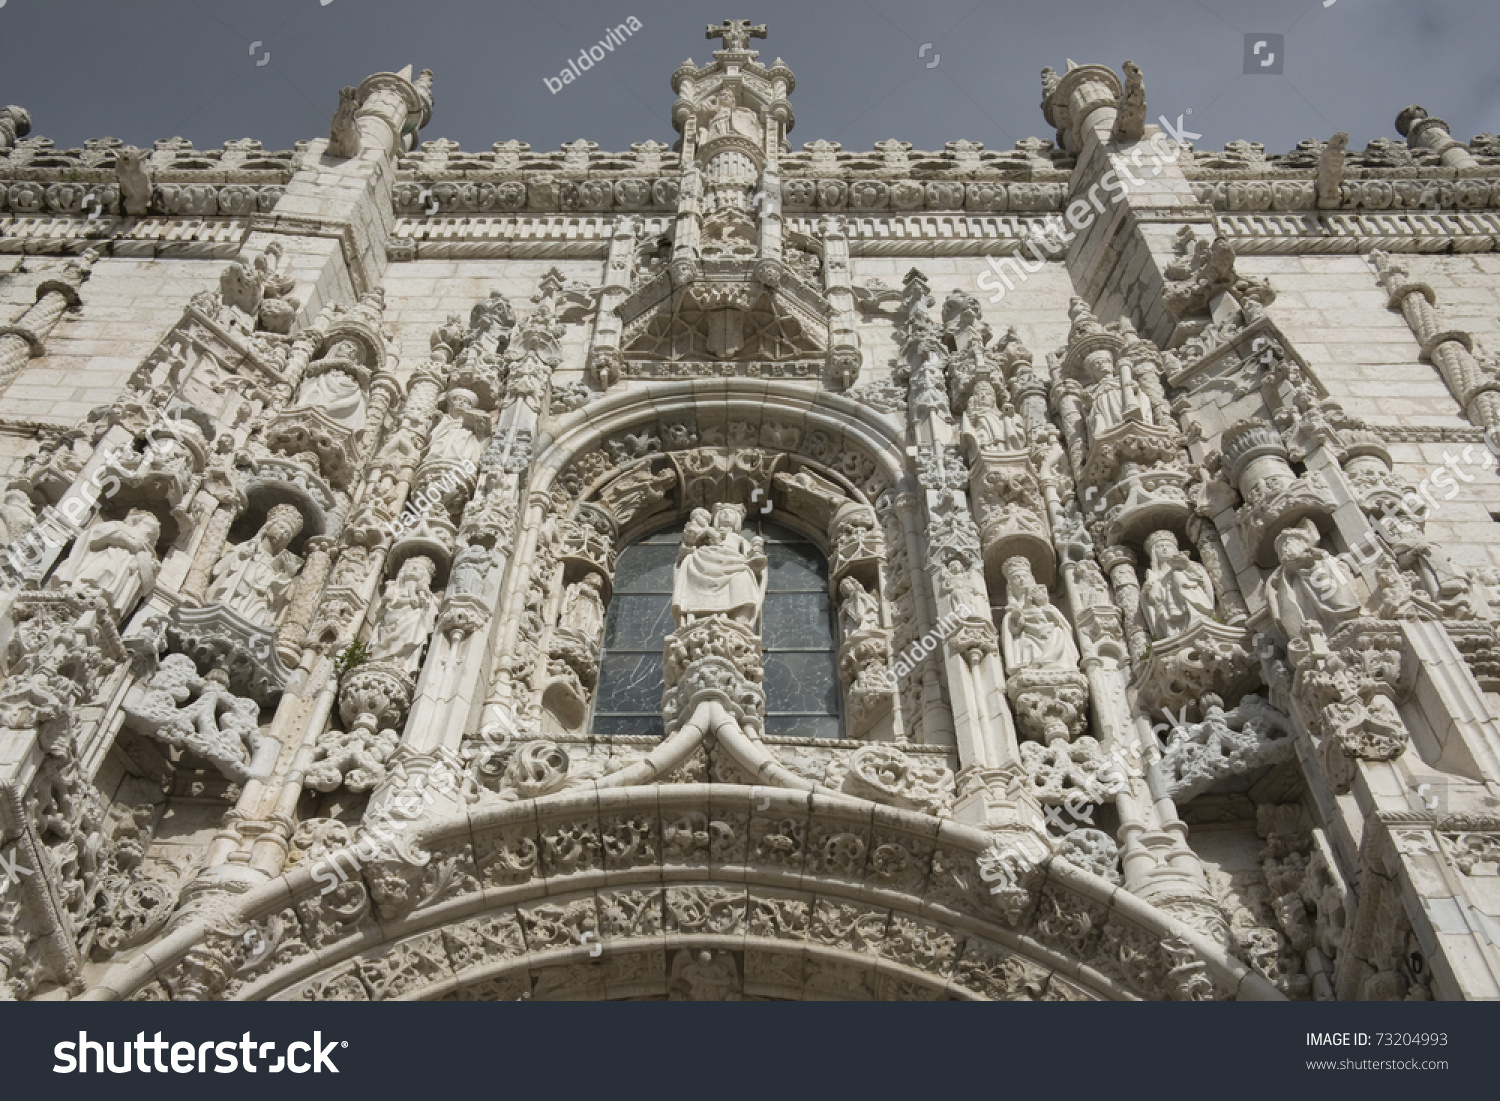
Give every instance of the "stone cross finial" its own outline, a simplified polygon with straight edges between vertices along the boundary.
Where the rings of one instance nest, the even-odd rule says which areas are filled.
[[[720,26],[710,25],[706,28],[706,38],[722,38],[724,49],[733,50],[747,50],[750,38],[767,38],[767,29],[765,24],[752,25],[748,20],[726,20]]]

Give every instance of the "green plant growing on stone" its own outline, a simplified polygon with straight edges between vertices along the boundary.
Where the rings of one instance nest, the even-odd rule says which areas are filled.
[[[335,663],[335,676],[341,680],[347,673],[367,660],[369,655],[369,648],[363,640],[355,639],[344,650],[339,653]]]

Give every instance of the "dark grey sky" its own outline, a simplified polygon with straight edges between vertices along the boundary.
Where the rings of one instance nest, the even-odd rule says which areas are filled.
[[[1151,117],[1183,115],[1202,148],[1245,137],[1280,153],[1303,139],[1348,130],[1353,148],[1393,131],[1396,112],[1415,101],[1448,120],[1459,139],[1500,129],[1500,4],[1495,0],[1251,0],[833,0],[546,2],[539,0],[0,0],[0,102],[28,107],[38,133],[66,147],[110,135],[138,145],[179,134],[203,148],[245,136],[285,149],[298,139],[325,136],[340,86],[410,63],[435,70],[437,107],[423,139],[447,137],[474,151],[514,137],[541,151],[583,136],[612,151],[649,138],[671,142],[669,75],[686,58],[710,61],[704,26],[730,16],[768,23],[761,60],[783,57],[796,74],[794,146],[823,137],[854,151],[893,136],[930,150],[961,137],[1004,149],[1026,136],[1052,137],[1038,110],[1041,66],[1134,59],[1144,69]],[[632,14],[644,27],[578,80],[552,95],[542,82]],[[1283,75],[1242,74],[1245,34],[1285,35]]]

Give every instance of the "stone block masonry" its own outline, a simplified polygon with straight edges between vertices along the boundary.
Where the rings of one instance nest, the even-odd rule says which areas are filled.
[[[19,107],[0,111],[0,545],[16,565],[0,588],[0,995],[18,1000],[791,999],[859,998],[1401,1000],[1500,998],[1493,881],[1499,872],[1500,484],[1488,445],[1500,430],[1500,140],[1459,141],[1416,106],[1364,152],[1329,134],[1285,152],[1192,149],[1182,113],[1149,109],[1139,66],[1044,69],[1042,137],[999,151],[965,139],[923,152],[894,137],[864,151],[792,132],[793,71],[751,48],[766,26],[728,19],[706,29],[713,55],[669,74],[676,141],[537,149],[506,135],[474,153],[432,134],[434,74],[406,67],[343,90],[327,132],[279,153],[242,139],[205,152],[176,141],[57,150]],[[633,15],[543,79],[551,95],[606,61],[632,66]]]

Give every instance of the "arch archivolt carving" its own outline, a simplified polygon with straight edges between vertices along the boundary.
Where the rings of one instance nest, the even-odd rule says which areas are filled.
[[[761,384],[716,384],[710,389],[684,384],[676,393],[624,394],[573,418],[541,456],[531,488],[533,548],[520,554],[509,587],[517,640],[497,666],[492,703],[501,698],[523,726],[561,744],[576,767],[561,787],[608,773],[601,783],[619,787],[665,779],[768,783],[793,788],[825,787],[942,815],[952,806],[954,758],[950,738],[921,746],[919,675],[891,688],[892,643],[903,645],[921,622],[918,594],[931,590],[912,581],[909,520],[891,491],[903,469],[896,425],[847,399]],[[598,676],[597,643],[575,620],[597,627],[598,613],[570,618],[569,609],[594,596],[576,592],[585,585],[609,600],[615,554],[627,544],[700,508],[727,500],[810,536],[828,554],[831,597],[848,599],[851,578],[860,593],[875,595],[881,616],[844,633],[839,658],[847,734],[856,740],[833,745],[811,741],[772,753],[754,729],[732,720],[734,707],[670,729],[665,744],[637,746],[625,739],[606,748],[609,760],[583,763],[602,751],[583,723]],[[902,748],[863,745],[868,741],[907,742]]]
[[[240,898],[210,922],[196,917],[165,938],[156,951],[113,968],[96,988],[95,997],[362,1000],[446,998],[797,997],[1014,999],[1280,997],[1268,983],[1186,925],[1066,862],[1051,859],[1025,872],[1023,891],[991,895],[978,858],[992,840],[986,832],[854,799],[717,784],[604,790],[451,814],[426,827],[405,847],[418,864],[365,844],[297,850],[292,871]]]

